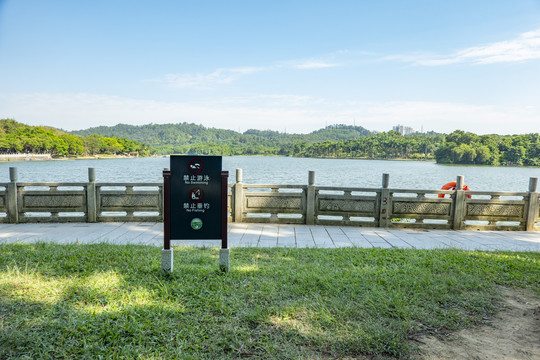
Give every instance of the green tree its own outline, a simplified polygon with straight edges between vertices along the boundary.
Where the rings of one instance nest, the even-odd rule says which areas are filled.
[[[92,134],[92,135],[85,137],[83,141],[84,141],[85,154],[89,154],[94,155],[99,154],[103,146],[102,145],[102,140],[101,142],[102,137],[96,134]]]
[[[63,134],[59,137],[63,140],[67,147],[67,153],[71,155],[74,155],[83,154],[84,150],[84,144],[80,137],[74,135],[68,134]]]
[[[522,146],[513,146],[503,152],[503,160],[509,165],[523,165],[525,159],[526,149]]]

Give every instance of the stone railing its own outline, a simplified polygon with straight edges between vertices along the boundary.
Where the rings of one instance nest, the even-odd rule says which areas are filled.
[[[89,168],[89,183],[53,183],[49,182],[35,183],[17,183],[17,168],[10,168],[10,183],[0,184],[0,217],[0,222],[20,223],[41,222],[123,222],[163,221],[163,184],[155,183],[95,183],[95,169]]]
[[[383,174],[382,188],[315,187],[315,173],[309,172],[308,185],[264,185],[242,184],[242,170],[237,168],[236,183],[229,185],[228,202],[229,222],[245,222],[362,226],[392,228],[506,230],[540,231],[540,194],[536,192],[538,178],[530,178],[529,192],[493,192],[460,190],[463,186],[463,177],[457,177],[457,190],[418,190],[389,188],[389,175]],[[17,168],[10,168],[10,183],[0,184],[0,222],[22,223],[31,222],[94,222],[163,221],[163,183],[96,183],[94,169],[89,169],[89,181],[85,183],[17,183]]]

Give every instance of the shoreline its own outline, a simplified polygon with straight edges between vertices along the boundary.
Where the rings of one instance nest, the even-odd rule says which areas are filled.
[[[112,155],[98,155],[88,156],[54,157],[49,154],[14,154],[12,155],[0,155],[0,163],[35,161],[53,161],[86,160],[126,159],[143,158],[167,158],[173,155],[197,156],[190,154],[157,154],[146,156]],[[434,159],[421,159],[399,158],[382,159],[378,158],[346,157],[306,157],[298,156],[276,155],[265,155],[256,154],[252,155],[220,155],[224,157],[280,157],[287,158],[310,159],[343,160],[363,160],[386,161],[393,161],[404,162],[413,161],[433,163],[443,166],[465,166],[480,167],[521,168],[540,168],[537,166],[515,165],[510,166],[506,165],[490,165],[468,164],[451,164],[439,163]]]
[[[112,159],[130,159],[135,158],[142,157],[144,156],[137,156],[115,155],[96,155],[92,156],[58,157],[54,157],[49,154],[33,154],[29,155],[23,154],[15,154],[13,155],[0,155],[0,163],[14,162],[39,161],[58,161],[81,160],[89,160]]]

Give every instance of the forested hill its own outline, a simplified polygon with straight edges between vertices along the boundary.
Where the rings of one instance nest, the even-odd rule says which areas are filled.
[[[148,148],[143,143],[113,136],[107,137],[94,134],[87,136],[69,134],[63,131],[47,126],[31,126],[20,123],[12,119],[0,119],[0,153],[20,153],[49,154],[55,157],[96,155],[104,154],[111,155],[137,153],[143,156],[149,154]]]
[[[253,154],[272,154],[289,155],[296,144],[308,145],[313,143],[329,141],[336,142],[370,135],[372,132],[360,126],[334,125],[306,134],[289,134],[268,130],[257,130],[251,129],[241,133],[231,130],[209,128],[191,123],[180,123],[176,124],[150,124],[137,126],[124,124],[120,124],[113,126],[102,126],[71,132],[74,134],[88,136],[92,134],[97,134],[103,136],[111,136],[124,137],[136,141],[142,142],[155,149],[157,153],[163,154],[178,153],[194,153],[232,155]]]
[[[248,130],[243,133],[188,123],[159,125],[153,124],[138,126],[120,124],[112,127],[100,127],[68,133],[48,126],[29,126],[10,119],[0,119],[0,152],[19,153],[49,153],[55,156],[78,156],[82,155],[138,153],[143,156],[156,152],[161,154],[234,155],[276,155],[306,157],[383,159],[433,159],[442,164],[505,165],[520,166],[540,166],[540,133],[517,135],[481,135],[457,130],[448,135],[434,133],[403,135],[395,131],[373,133],[359,126],[334,125],[306,134],[288,134],[270,130]]]
[[[248,130],[243,133],[230,130],[211,128],[188,123],[178,124],[153,124],[137,126],[121,124],[110,127],[96,127],[72,133],[89,136],[93,134],[108,137],[116,136],[126,138],[149,145],[159,154],[233,155],[276,155],[306,157],[385,159],[435,159],[438,163],[453,164],[540,166],[540,134],[510,135],[478,135],[457,130],[448,135],[435,133],[415,134],[404,136],[395,131],[373,133],[360,126],[334,125],[306,134],[288,134],[270,130]]]

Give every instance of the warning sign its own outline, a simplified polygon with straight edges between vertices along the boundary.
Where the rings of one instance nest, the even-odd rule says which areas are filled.
[[[221,178],[222,157],[218,156],[191,156],[171,155],[170,159],[171,179],[170,206],[170,239],[221,239],[221,234],[222,209]]]
[[[190,200],[195,203],[199,203],[203,201],[204,197],[204,190],[198,187],[194,188],[192,188],[189,193]]]
[[[203,169],[204,169],[203,164],[201,160],[197,158],[190,160],[188,167],[189,172],[194,175],[198,175],[198,174],[202,173]]]

